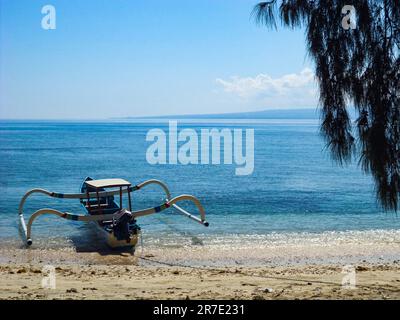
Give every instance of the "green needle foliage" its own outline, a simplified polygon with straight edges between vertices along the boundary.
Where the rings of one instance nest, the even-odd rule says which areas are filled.
[[[315,73],[319,88],[321,111],[321,130],[333,157],[341,164],[348,163],[354,156],[358,157],[363,170],[374,177],[378,200],[386,210],[397,210],[399,206],[400,178],[400,6],[400,0],[313,0],[274,0],[258,3],[252,12],[256,22],[275,29],[279,20],[284,27],[295,28],[305,28],[308,53],[315,63]],[[347,30],[342,25],[343,15],[342,8],[346,5],[352,5],[355,9],[356,28]],[[358,116],[355,125],[358,130],[354,130],[348,111],[349,106],[356,108]]]

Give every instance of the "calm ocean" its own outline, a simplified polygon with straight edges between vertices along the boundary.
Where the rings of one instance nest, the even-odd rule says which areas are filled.
[[[151,166],[146,161],[146,151],[151,142],[146,142],[146,133],[153,128],[161,128],[167,131],[168,124],[164,122],[153,123],[123,122],[30,122],[0,121],[0,238],[2,242],[19,241],[17,211],[19,200],[27,190],[38,187],[57,192],[77,192],[85,176],[100,178],[117,177],[124,178],[136,184],[148,179],[159,179],[166,182],[174,196],[182,193],[193,194],[201,200],[207,212],[210,228],[205,228],[175,213],[171,210],[157,216],[141,218],[139,222],[148,241],[155,243],[169,239],[171,244],[185,244],[186,238],[213,239],[218,242],[225,238],[241,239],[263,236],[277,237],[304,234],[313,234],[369,231],[400,230],[400,218],[395,213],[383,213],[376,203],[372,178],[363,174],[357,164],[341,167],[332,162],[319,134],[317,121],[289,121],[269,120],[252,122],[248,119],[248,123],[234,124],[225,122],[205,123],[190,123],[178,122],[179,129],[192,128],[199,130],[203,128],[255,128],[255,170],[251,176],[235,176],[236,165],[163,165]],[[65,239],[70,242],[85,241],[92,227],[51,217],[40,217],[34,226],[32,234],[43,242],[50,243],[54,240]],[[49,207],[76,213],[83,213],[78,200],[57,200],[38,195],[31,198],[25,206],[27,215],[40,208]],[[162,204],[162,192],[155,186],[134,193],[134,209]]]

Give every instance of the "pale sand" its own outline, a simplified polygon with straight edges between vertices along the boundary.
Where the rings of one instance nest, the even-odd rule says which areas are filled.
[[[129,252],[97,251],[78,251],[73,247],[46,249],[3,246],[0,250],[0,299],[188,299],[396,299],[400,299],[400,246],[397,238],[382,241],[373,245],[354,241],[343,243],[333,243],[326,241],[323,245],[309,242],[297,245],[284,243],[274,246],[241,246],[231,247],[226,245],[174,247],[148,247],[143,251],[139,248],[133,257]],[[43,266],[50,264],[55,267],[56,279],[56,289],[45,289],[41,286]],[[356,289],[346,289],[342,287],[342,268],[350,263],[356,270]]]
[[[75,265],[60,265],[56,267],[56,289],[45,289],[41,288],[42,272],[42,264],[9,264],[0,266],[0,299],[164,299],[400,299],[400,264],[395,263],[390,265],[357,265],[356,277],[357,283],[356,289],[346,289],[341,286],[342,276],[340,267],[318,265],[287,267],[249,267],[197,268],[108,265],[93,265],[89,266]]]

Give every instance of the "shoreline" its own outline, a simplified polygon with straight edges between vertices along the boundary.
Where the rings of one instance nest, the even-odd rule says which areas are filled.
[[[139,258],[151,258],[165,265],[190,266],[225,267],[237,266],[250,267],[302,266],[308,264],[340,265],[370,263],[374,264],[395,263],[400,260],[400,230],[375,230],[371,231],[326,232],[317,234],[305,233],[288,233],[260,235],[225,235],[210,237],[203,235],[195,236],[181,236],[173,234],[161,239],[146,237],[143,244],[140,240],[133,255],[131,250],[113,250],[107,247],[105,243],[96,238],[86,238],[82,244],[55,238],[42,238],[36,239],[31,247],[27,248],[20,239],[6,240],[0,242],[0,264],[15,263],[25,264],[36,263],[61,264],[135,265],[145,266],[157,264],[143,259],[139,262]]]

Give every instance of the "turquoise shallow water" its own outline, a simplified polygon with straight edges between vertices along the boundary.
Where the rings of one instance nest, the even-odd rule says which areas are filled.
[[[193,128],[198,131],[202,128],[255,128],[255,170],[251,176],[234,176],[236,165],[162,165],[152,166],[147,163],[145,154],[150,142],[146,142],[146,133],[153,128],[167,129],[167,123],[109,122],[26,122],[0,121],[0,221],[0,238],[4,242],[18,238],[17,208],[20,199],[27,190],[38,187],[57,192],[77,192],[82,181],[87,175],[96,178],[121,177],[135,184],[151,178],[166,181],[174,196],[183,193],[196,195],[205,206],[211,226],[207,229],[171,211],[158,216],[142,218],[139,222],[149,239],[156,239],[164,235],[179,242],[179,236],[213,237],[219,241],[224,237],[257,235],[315,233],[372,230],[400,230],[400,218],[393,213],[383,213],[376,204],[371,176],[362,175],[360,168],[355,164],[345,167],[339,167],[331,161],[318,132],[318,123],[313,121],[259,121],[236,124],[221,121],[213,123],[178,123],[179,128]],[[41,239],[59,237],[83,242],[91,227],[51,217],[43,217],[38,220],[33,231]],[[40,208],[49,207],[71,212],[82,213],[79,202],[75,200],[62,201],[35,195],[26,204],[26,212],[30,213]],[[134,193],[134,207],[139,208],[161,204],[162,193],[156,186]]]

